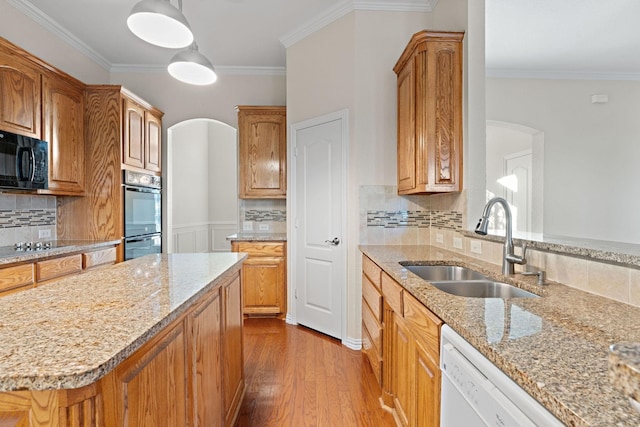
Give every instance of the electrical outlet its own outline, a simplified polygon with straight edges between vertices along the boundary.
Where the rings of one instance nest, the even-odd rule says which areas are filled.
[[[262,231],[269,231],[269,224],[265,223],[261,223],[260,225],[259,223],[259,230]]]
[[[444,241],[443,234],[441,233],[436,233],[436,243],[443,243]]]
[[[472,253],[481,254],[482,254],[482,242],[478,240],[471,240],[470,245],[470,249]]]
[[[243,231],[253,231],[253,223],[248,221],[243,223]]]
[[[50,238],[51,236],[51,230],[49,229],[41,229],[43,230],[38,230],[38,238]]]
[[[462,239],[459,237],[454,237],[453,240],[453,247],[457,249],[462,249]]]

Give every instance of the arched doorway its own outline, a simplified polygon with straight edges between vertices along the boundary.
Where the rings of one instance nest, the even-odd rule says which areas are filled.
[[[171,126],[167,133],[167,151],[166,196],[167,228],[166,253],[230,251],[230,246],[225,237],[238,231],[238,202],[237,179],[238,175],[237,130],[227,124],[211,119],[200,118],[184,121]]]

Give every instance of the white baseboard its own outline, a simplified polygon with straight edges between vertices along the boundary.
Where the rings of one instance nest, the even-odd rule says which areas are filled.
[[[362,347],[362,340],[349,337],[345,338],[347,339],[342,340],[342,344],[348,348],[359,351]]]

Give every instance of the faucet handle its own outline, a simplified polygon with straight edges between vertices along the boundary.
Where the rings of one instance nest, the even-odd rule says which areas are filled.
[[[526,241],[523,241],[522,244],[522,254],[521,256],[524,261],[526,258],[526,252],[528,247]]]
[[[539,270],[537,271],[524,271],[519,274],[521,274],[525,276],[537,276],[537,279],[536,284],[541,285],[545,285],[546,275],[545,271],[543,270]]]

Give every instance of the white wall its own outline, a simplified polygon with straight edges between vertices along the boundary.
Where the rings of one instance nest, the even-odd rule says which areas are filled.
[[[2,22],[0,26],[0,36],[6,39],[59,69],[86,83],[97,84],[104,84],[109,82],[109,72],[69,45],[3,0],[0,3],[0,15]]]
[[[167,211],[171,213],[167,231],[171,238],[168,250],[172,252],[191,252],[230,251],[230,246],[225,237],[237,232],[238,214],[237,183],[237,130],[223,123],[207,119],[194,119],[177,124],[168,130],[168,149],[169,157],[167,174]]]
[[[618,81],[507,79],[488,78],[487,83],[487,119],[506,121],[532,127],[543,131],[545,136],[544,173],[544,219],[543,230],[545,234],[558,235],[635,243],[640,243],[640,222],[636,220],[640,208],[640,169],[637,165],[640,157],[640,121],[637,117],[640,110],[640,82]],[[609,94],[608,104],[591,104],[592,94]]]

